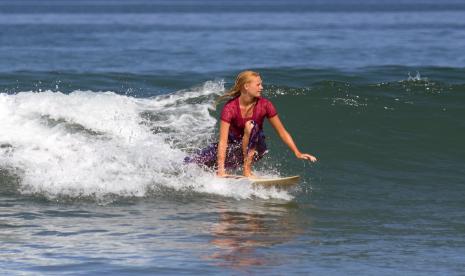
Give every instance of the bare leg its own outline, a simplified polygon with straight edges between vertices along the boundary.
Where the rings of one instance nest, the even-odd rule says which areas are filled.
[[[247,156],[244,160],[244,162],[243,175],[247,177],[253,176],[252,169],[253,158],[256,151],[254,150],[250,150]]]
[[[244,160],[243,174],[248,177],[252,175],[252,171],[251,166],[252,168],[253,157],[256,152],[255,150],[250,150],[247,154],[247,149],[250,137],[253,127],[252,121],[247,121],[245,125],[243,138],[242,141],[242,149]]]

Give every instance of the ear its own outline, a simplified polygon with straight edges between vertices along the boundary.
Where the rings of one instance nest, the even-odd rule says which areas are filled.
[[[244,87],[244,90],[247,90],[250,86],[250,82],[246,82],[243,87]]]

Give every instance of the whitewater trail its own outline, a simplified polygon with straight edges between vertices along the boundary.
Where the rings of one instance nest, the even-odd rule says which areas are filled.
[[[249,183],[218,179],[213,174],[195,166],[182,164],[184,157],[194,149],[204,146],[214,137],[215,118],[210,115],[213,99],[224,91],[224,85],[222,81],[207,82],[201,87],[151,98],[136,98],[109,92],[77,91],[67,94],[49,91],[41,92],[23,92],[12,95],[0,94],[0,145],[0,167],[20,177],[20,192],[24,194],[39,194],[51,198],[59,196],[76,197],[93,197],[100,198],[108,195],[144,197],[150,191],[156,191],[158,187],[170,188],[180,192],[186,191],[213,194],[241,199],[253,197],[291,199],[291,195],[284,191],[253,189]]]

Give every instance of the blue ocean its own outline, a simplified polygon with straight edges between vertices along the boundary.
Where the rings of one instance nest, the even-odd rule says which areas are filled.
[[[1,0],[0,5],[0,275],[257,275],[465,275],[465,2],[461,0],[344,0],[258,0],[254,1],[234,0],[81,0]],[[272,101],[281,119],[301,151],[317,156],[317,164],[296,159],[268,123],[264,123],[269,152],[254,168],[257,175],[275,177],[300,174],[301,181],[294,189],[258,188],[245,181],[216,178],[213,172],[183,162],[184,158],[217,140],[220,106],[214,107],[215,100],[232,86],[238,73],[248,69],[260,72],[264,85],[263,96]]]

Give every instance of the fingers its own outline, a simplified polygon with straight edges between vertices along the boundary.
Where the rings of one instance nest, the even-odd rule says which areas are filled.
[[[303,154],[299,157],[302,159],[308,160],[312,162],[316,162],[317,160],[317,158],[309,154]]]

